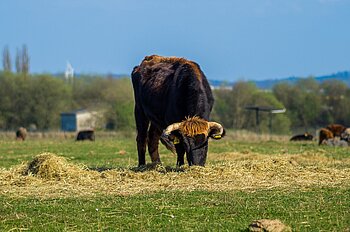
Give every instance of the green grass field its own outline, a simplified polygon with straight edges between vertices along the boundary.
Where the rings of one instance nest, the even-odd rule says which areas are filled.
[[[259,139],[250,140],[230,137],[229,132],[227,137],[219,141],[210,141],[208,159],[206,168],[190,167],[175,171],[176,157],[160,145],[160,153],[164,168],[158,168],[141,172],[135,171],[137,163],[136,145],[133,137],[122,136],[99,138],[94,142],[76,142],[70,139],[29,139],[23,143],[7,139],[0,140],[0,231],[247,231],[248,225],[255,219],[278,219],[291,227],[293,231],[350,231],[350,159],[349,148],[333,147],[319,147],[316,142],[292,143],[282,139],[277,140]],[[52,179],[33,175],[27,176],[17,171],[36,156],[48,152],[56,156],[66,158],[66,162],[77,172],[61,174]]]

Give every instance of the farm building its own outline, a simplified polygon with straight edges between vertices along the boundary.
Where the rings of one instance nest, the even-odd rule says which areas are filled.
[[[99,121],[101,117],[100,113],[96,111],[89,111],[84,109],[82,110],[78,110],[70,112],[67,112],[61,113],[61,130],[66,131],[79,131],[83,130],[94,129],[98,127]]]

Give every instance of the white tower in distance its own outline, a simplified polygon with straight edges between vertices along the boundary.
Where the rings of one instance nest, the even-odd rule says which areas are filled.
[[[74,70],[71,64],[67,61],[67,64],[65,72],[65,77],[66,81],[70,81],[69,80],[74,78]]]

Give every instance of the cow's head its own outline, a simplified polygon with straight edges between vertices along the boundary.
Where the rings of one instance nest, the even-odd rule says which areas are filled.
[[[208,148],[208,141],[209,137],[215,139],[221,139],[225,135],[225,131],[222,125],[218,123],[214,122],[209,122],[205,120],[195,116],[196,117],[187,118],[181,122],[172,124],[167,127],[163,132],[162,137],[166,139],[171,141],[175,145],[183,146],[186,153],[189,165],[197,165],[204,166],[206,161],[207,154]]]
[[[313,139],[313,135],[307,132],[306,133],[305,131],[304,136],[307,140],[312,140]]]

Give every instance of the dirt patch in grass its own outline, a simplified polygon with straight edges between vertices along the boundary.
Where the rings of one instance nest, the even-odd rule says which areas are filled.
[[[82,165],[76,165],[63,158],[51,153],[44,153],[35,157],[32,161],[7,169],[0,169],[0,194],[15,197],[26,197],[30,196],[43,198],[88,196],[103,195],[129,195],[162,191],[193,191],[197,190],[220,191],[246,190],[251,191],[258,189],[280,188],[288,190],[317,187],[350,187],[350,159],[336,160],[320,155],[305,154],[295,155],[279,155],[269,156],[250,153],[236,153],[210,154],[216,162],[211,162],[205,167],[190,167],[186,166],[180,169],[158,166],[148,166],[141,168],[112,169],[102,171],[90,170]]]

